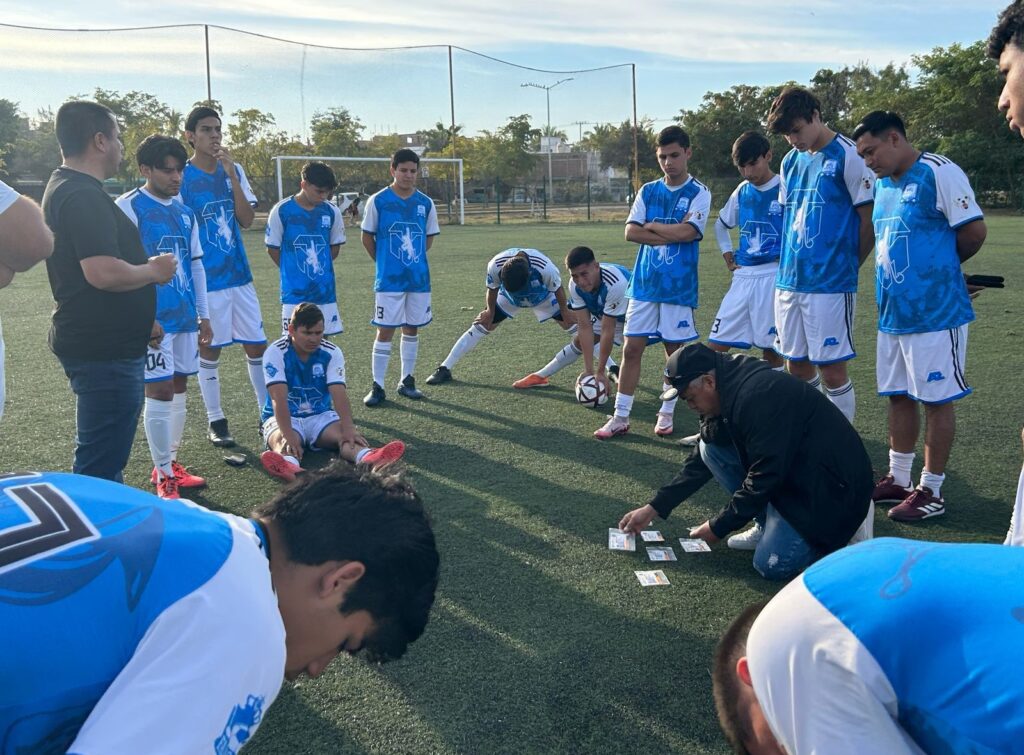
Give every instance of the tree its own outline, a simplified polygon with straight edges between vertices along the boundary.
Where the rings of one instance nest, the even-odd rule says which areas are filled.
[[[20,137],[16,137],[9,170],[14,175],[27,175],[45,181],[53,170],[60,166],[62,160],[54,129],[55,113],[49,109],[40,109],[34,122]]]
[[[537,156],[528,152],[540,137],[540,130],[532,127],[528,115],[509,116],[507,123],[494,132],[483,130],[473,146],[474,172],[477,178],[500,179],[506,182],[513,182],[532,173],[537,161]],[[465,140],[460,140],[460,145],[464,144]]]
[[[323,112],[315,112],[312,118],[310,132],[315,153],[322,156],[355,156],[361,154],[358,144],[364,125],[344,107],[335,107]]]
[[[632,121],[627,120],[618,125],[609,123],[596,125],[586,133],[580,143],[585,149],[600,153],[600,165],[602,169],[615,168],[632,176],[634,148]],[[641,178],[657,176],[659,168],[655,153],[655,137],[652,120],[645,118],[639,122],[637,132],[637,147]]]
[[[169,135],[181,139],[181,112],[172,110],[169,106],[150,94],[138,91],[130,91],[122,95],[118,91],[96,88],[92,96],[93,100],[109,108],[114,114],[120,124],[122,140],[125,146],[125,158],[117,176],[129,184],[135,184],[140,180],[135,155],[138,145],[148,136],[154,134]]]
[[[233,111],[234,122],[227,126],[227,141],[234,160],[243,166],[252,182],[258,185],[257,196],[269,197],[277,192],[272,185],[276,170],[274,158],[279,155],[308,153],[309,149],[298,137],[276,128],[276,122],[273,115],[255,108]],[[288,180],[289,186],[293,183],[297,186],[297,180]],[[288,178],[292,178],[291,173],[299,174],[295,171],[288,171]]]
[[[439,121],[433,127],[422,132],[427,143],[427,153],[439,153],[444,152],[451,142],[453,135],[453,129]],[[454,136],[458,139],[462,138],[463,125],[457,124],[454,128]]]
[[[897,67],[892,62],[882,69],[872,70],[862,62],[856,66],[843,68],[839,72],[821,68],[811,79],[811,87],[822,103],[821,116],[833,129],[847,134],[851,133],[863,115],[877,109],[893,110],[905,112],[907,101],[911,90],[909,73],[904,66]]]

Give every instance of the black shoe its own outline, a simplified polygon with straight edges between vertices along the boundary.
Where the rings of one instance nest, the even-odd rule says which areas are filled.
[[[427,378],[426,383],[432,385],[438,385],[452,380],[452,375],[450,369],[442,365],[441,365]]]
[[[610,382],[618,386],[619,374],[619,365],[615,364],[607,368],[607,374]]]
[[[210,422],[208,433],[208,438],[212,444],[218,447],[231,447],[235,446],[235,441],[228,428],[228,423],[226,417]]]
[[[374,382],[370,392],[364,397],[363,402],[367,407],[373,407],[382,403],[386,399],[386,394],[382,386]]]
[[[407,375],[399,384],[396,391],[401,395],[410,399],[417,400],[423,398],[423,393],[415,387],[415,381],[412,375]]]

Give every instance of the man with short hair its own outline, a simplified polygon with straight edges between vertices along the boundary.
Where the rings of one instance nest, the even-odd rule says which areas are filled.
[[[103,190],[102,181],[116,174],[124,153],[119,128],[111,111],[95,102],[71,101],[61,106],[56,115],[56,134],[64,162],[51,176],[44,193],[42,205],[46,221],[54,234],[54,253],[47,261],[47,272],[56,305],[49,335],[49,345],[62,364],[77,402],[73,472],[120,481],[130,452],[143,402],[144,372],[147,342],[158,343],[164,334],[155,319],[156,285],[166,283],[176,274],[176,257],[168,251],[148,258],[136,227]]]
[[[894,504],[887,515],[894,520],[912,522],[944,514],[945,508],[941,488],[955,432],[955,401],[971,393],[965,374],[968,325],[975,318],[961,265],[979,251],[988,231],[966,174],[947,157],[917,150],[907,139],[903,120],[893,111],[875,111],[864,117],[853,132],[858,153],[875,175],[873,220],[876,243],[876,290],[879,313],[876,368],[879,394],[889,398],[889,472],[878,482],[872,496],[875,503]],[[924,465],[917,488],[910,485],[919,427],[918,403],[925,405]]]
[[[431,527],[418,494],[400,473],[376,474],[365,466],[333,465],[285,488],[249,518],[209,511],[188,501],[166,500],[108,481],[57,473],[7,474],[0,481],[0,496],[5,502],[4,557],[0,581],[0,624],[4,629],[4,651],[0,656],[0,739],[8,751],[98,753],[236,753],[251,738],[286,680],[319,676],[337,655],[365,653],[372,662],[400,658],[425,629],[437,584],[439,559]]]
[[[184,135],[194,151],[184,171],[180,198],[194,213],[199,224],[207,282],[210,313],[215,342],[200,346],[199,384],[209,420],[208,438],[215,446],[228,447],[235,445],[222,407],[219,374],[219,360],[221,348],[239,342],[246,354],[248,375],[259,407],[265,404],[266,390],[262,376],[262,357],[267,345],[260,309],[242,238],[242,229],[251,227],[257,201],[242,167],[233,161],[229,152],[222,144],[222,125],[219,113],[211,107],[198,106],[187,115]]]

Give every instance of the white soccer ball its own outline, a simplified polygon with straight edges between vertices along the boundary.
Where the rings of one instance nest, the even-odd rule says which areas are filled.
[[[580,375],[576,382],[575,391],[576,397],[579,403],[585,406],[596,408],[605,404],[609,398],[607,389],[604,384],[598,381],[594,375]]]

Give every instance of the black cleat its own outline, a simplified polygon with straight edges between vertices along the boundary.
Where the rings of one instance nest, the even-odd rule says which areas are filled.
[[[231,447],[235,446],[235,441],[228,428],[228,423],[226,418],[221,418],[210,423],[208,431],[208,438],[212,444],[218,447]]]
[[[432,385],[438,385],[452,380],[452,375],[450,369],[442,365],[441,365],[427,378],[426,383]]]
[[[607,374],[610,382],[616,385],[618,385],[620,367],[616,363],[607,368]]]
[[[386,393],[382,386],[374,382],[370,392],[364,397],[363,402],[367,407],[373,407],[379,405],[386,399]]]
[[[407,375],[399,384],[397,387],[398,394],[413,400],[418,400],[423,398],[423,393],[415,387],[415,381],[412,375]]]

